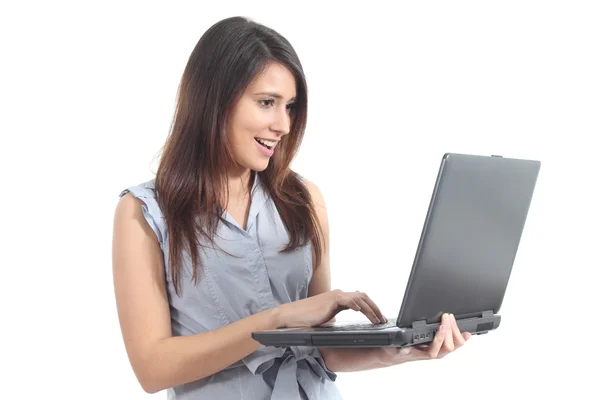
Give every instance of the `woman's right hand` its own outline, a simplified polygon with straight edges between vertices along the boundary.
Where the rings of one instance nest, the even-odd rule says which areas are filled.
[[[318,326],[331,320],[336,315],[343,310],[350,309],[361,312],[374,324],[384,323],[388,321],[382,314],[378,307],[365,293],[359,292],[344,292],[340,290],[334,290],[293,302],[284,304],[277,307],[278,315],[279,327],[283,328],[304,327]]]

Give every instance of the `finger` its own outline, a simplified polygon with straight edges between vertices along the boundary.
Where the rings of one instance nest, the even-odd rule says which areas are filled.
[[[378,319],[382,322],[387,322],[387,317],[386,319],[379,308],[371,298],[365,293],[358,292],[360,293],[362,299],[367,303],[374,312]]]
[[[463,332],[462,335],[465,341],[465,342],[471,338],[472,334],[469,332]]]
[[[447,330],[447,326],[442,323],[439,327],[432,342],[431,343],[429,349],[429,356],[432,358],[436,358],[439,354],[445,339],[446,334]]]
[[[455,346],[454,345],[453,335],[451,323],[451,318],[449,314],[444,314],[443,317],[443,322],[442,322],[446,327],[446,332],[444,340],[444,347],[443,345],[444,350],[448,352],[452,352],[453,351]]]
[[[381,323],[381,322],[373,310],[370,306],[364,299],[360,297],[356,297],[355,300],[360,306],[363,313],[373,324],[377,324]]]
[[[354,310],[355,311],[361,311],[361,308],[357,302],[352,298],[343,294],[338,294],[336,297],[336,301],[338,305],[347,307]]]
[[[453,337],[453,341],[455,345],[455,347],[459,347],[463,345],[465,341],[459,329],[455,318],[453,314],[450,314],[451,330],[452,328]]]

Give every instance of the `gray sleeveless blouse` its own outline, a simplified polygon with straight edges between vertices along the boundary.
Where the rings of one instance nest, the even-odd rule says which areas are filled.
[[[260,177],[256,173],[251,194],[251,203],[246,231],[225,211],[215,239],[218,247],[202,248],[200,252],[202,263],[197,286],[191,278],[191,258],[184,253],[181,268],[181,297],[176,295],[170,274],[166,272],[166,284],[170,306],[172,332],[174,336],[189,335],[215,329],[275,306],[307,297],[309,283],[312,276],[312,250],[309,244],[286,254],[278,253],[290,239],[272,200],[260,184]],[[277,348],[263,346],[253,353],[216,374],[197,381],[167,389],[168,399],[186,400],[193,399],[217,399],[221,400],[260,399],[291,400],[296,399],[321,400],[342,399],[335,385],[336,374],[327,368],[318,349],[300,346]],[[120,196],[130,193],[145,203],[142,207],[143,215],[157,236],[163,254],[165,269],[168,269],[169,238],[164,217],[159,207],[154,187],[154,179],[121,191]]]

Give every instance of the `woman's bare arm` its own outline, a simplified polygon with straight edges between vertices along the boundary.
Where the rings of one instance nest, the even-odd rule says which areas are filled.
[[[343,372],[364,370],[388,366],[385,351],[380,348],[319,348],[327,367],[334,372]],[[327,212],[324,198],[319,188],[309,180],[305,179],[305,182],[310,193],[313,201],[320,225],[324,235],[324,242],[325,246],[323,250],[321,264],[316,267],[309,288],[308,296],[311,297],[331,290],[330,264],[329,245],[329,225]]]
[[[165,273],[161,251],[156,236],[146,221],[141,210],[142,201],[127,193],[118,203],[115,214],[113,244],[113,270],[115,293],[120,324],[129,359],[138,380],[145,391],[151,393],[181,384],[198,380],[218,372],[255,351],[261,345],[251,338],[251,332],[279,328],[278,309],[267,310],[212,331],[186,336],[172,337],[169,307],[165,283]]]

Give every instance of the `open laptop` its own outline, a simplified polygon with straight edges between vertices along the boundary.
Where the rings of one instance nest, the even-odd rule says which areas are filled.
[[[531,202],[541,163],[534,160],[515,159],[498,156],[485,156],[450,153],[443,156],[419,243],[398,316],[384,324],[333,322],[316,327],[286,328],[252,333],[252,337],[263,345],[280,347],[297,346],[342,347],[381,347],[385,346],[404,347],[431,342],[441,322],[441,315],[446,312],[454,314],[461,331],[482,334],[498,328],[501,318],[499,314]]]

